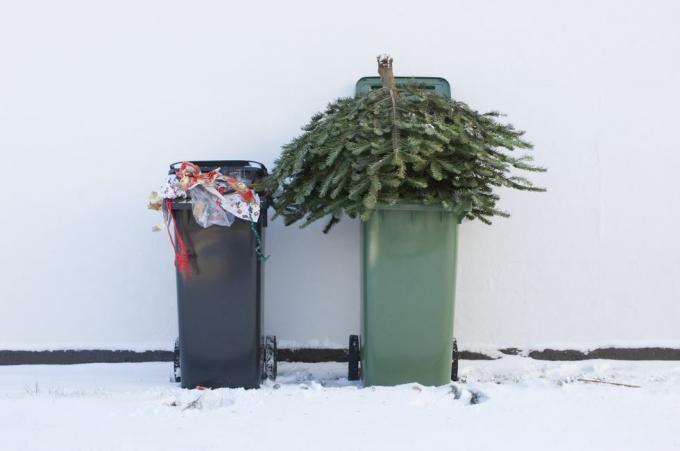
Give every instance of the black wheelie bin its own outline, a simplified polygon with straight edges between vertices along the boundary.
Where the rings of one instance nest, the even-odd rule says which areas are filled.
[[[177,296],[179,336],[175,344],[175,379],[184,388],[206,387],[210,388],[227,387],[257,388],[265,378],[274,379],[276,375],[276,339],[272,336],[263,337],[263,257],[257,252],[264,243],[264,228],[267,224],[267,200],[264,193],[258,193],[261,203],[260,215],[256,224],[236,218],[230,227],[214,225],[204,228],[195,221],[189,201],[173,202],[173,213],[177,230],[185,244],[191,267],[191,277],[186,277],[177,270]],[[193,161],[203,173],[219,167],[222,174],[239,178],[248,185],[256,183],[268,174],[261,162],[233,161]],[[169,172],[173,175],[177,166],[173,163]]]

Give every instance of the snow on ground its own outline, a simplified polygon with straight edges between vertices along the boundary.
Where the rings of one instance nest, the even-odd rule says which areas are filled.
[[[630,362],[599,360],[576,362],[547,362],[508,356],[495,361],[461,361],[461,382],[440,387],[425,387],[414,384],[391,387],[363,387],[347,381],[345,363],[279,363],[279,379],[258,390],[222,389],[205,391],[180,389],[168,380],[173,366],[169,363],[94,364],[63,366],[0,366],[0,449],[4,451],[117,450],[420,450],[680,450],[680,362]],[[631,387],[583,381],[596,380],[639,386]]]

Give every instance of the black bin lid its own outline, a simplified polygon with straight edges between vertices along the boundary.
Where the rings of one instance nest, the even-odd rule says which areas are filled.
[[[238,175],[246,184],[251,184],[262,179],[269,174],[263,163],[245,160],[198,160],[190,162],[198,166],[202,172],[208,172],[219,167],[221,173],[228,176],[234,174]],[[177,162],[170,165],[169,174],[174,174],[182,162]]]

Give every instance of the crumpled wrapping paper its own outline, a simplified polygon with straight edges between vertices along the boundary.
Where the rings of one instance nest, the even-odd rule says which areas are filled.
[[[218,168],[206,173],[201,172],[199,167],[190,162],[183,162],[175,174],[170,174],[161,187],[159,193],[152,193],[149,199],[149,208],[160,209],[163,203],[163,199],[188,199],[192,205],[192,211],[196,222],[204,228],[213,225],[230,226],[236,218],[257,223],[260,213],[260,197],[241,180],[221,174]]]

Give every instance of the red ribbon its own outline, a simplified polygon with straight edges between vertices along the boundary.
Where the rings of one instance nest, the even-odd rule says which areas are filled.
[[[230,187],[239,194],[242,199],[247,203],[251,203],[255,202],[255,198],[252,190],[247,187],[244,183],[232,177],[225,177]]]
[[[205,173],[201,172],[200,167],[194,163],[188,162],[182,162],[176,171],[176,175],[183,189],[188,190],[198,183],[212,184],[220,174],[216,169]]]
[[[211,185],[219,178],[226,181],[231,189],[238,193],[243,200],[247,203],[252,203],[256,201],[252,190],[243,182],[233,177],[224,176],[216,169],[203,173],[199,166],[193,163],[187,161],[180,163],[180,167],[176,171],[176,176],[180,182],[180,186],[183,190],[187,191],[197,184]],[[223,186],[218,188],[221,194],[225,194]]]
[[[178,229],[176,220],[174,216],[173,205],[172,199],[165,199],[165,205],[168,215],[168,219],[166,226],[172,247],[175,254],[175,264],[178,270],[183,276],[188,277],[192,276],[192,268],[190,263],[186,245]],[[175,237],[174,241],[170,228],[170,222],[174,223],[174,233]]]

